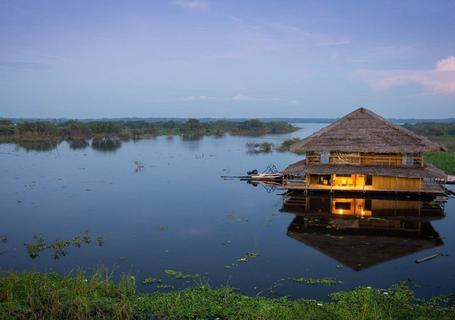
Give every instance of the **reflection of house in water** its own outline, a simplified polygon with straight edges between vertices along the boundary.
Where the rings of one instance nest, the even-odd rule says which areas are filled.
[[[443,207],[440,203],[415,199],[385,198],[374,198],[368,197],[350,198],[339,195],[335,197],[324,195],[313,195],[307,196],[302,193],[292,192],[285,195],[282,211],[297,214],[288,228],[287,235],[331,257],[343,264],[355,270],[360,270],[387,261],[418,252],[422,250],[434,248],[444,244],[431,224],[432,220],[440,219],[444,217]]]

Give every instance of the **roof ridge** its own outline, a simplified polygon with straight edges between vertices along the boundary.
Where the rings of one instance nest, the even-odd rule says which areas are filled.
[[[446,149],[438,144],[432,141],[425,137],[421,136],[386,119],[372,111],[363,107],[361,107],[338,119],[331,124],[319,130],[300,141],[290,146],[291,151],[296,151],[310,143],[314,140],[335,129],[342,124],[346,123],[346,121],[351,121],[353,117],[359,114],[365,114],[373,120],[379,122],[386,127],[393,130],[398,133],[408,136],[411,140],[415,140],[416,145],[423,144],[420,149],[435,150],[441,150],[446,151]],[[411,145],[415,142],[410,143]]]

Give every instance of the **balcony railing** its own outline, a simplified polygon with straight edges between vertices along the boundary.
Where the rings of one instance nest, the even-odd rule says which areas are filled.
[[[404,161],[402,155],[367,155],[369,154],[355,155],[331,154],[329,160],[329,164],[344,165],[365,166],[384,166],[397,167],[402,166],[415,167],[419,167],[423,165],[422,156],[406,156]],[[306,159],[308,164],[322,164],[320,155],[307,155]]]

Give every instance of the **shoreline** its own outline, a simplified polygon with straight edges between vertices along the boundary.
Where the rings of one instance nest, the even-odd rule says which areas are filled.
[[[54,319],[184,319],[390,319],[453,319],[455,315],[455,306],[453,297],[439,296],[428,299],[417,299],[411,289],[403,283],[396,284],[387,289],[382,289],[367,287],[359,287],[352,290],[333,293],[329,295],[330,301],[320,301],[312,299],[302,299],[291,300],[287,297],[272,298],[263,296],[247,296],[240,293],[235,289],[227,287],[211,288],[209,284],[200,283],[195,287],[164,292],[141,293],[136,290],[136,277],[123,274],[118,282],[112,281],[112,273],[106,270],[94,272],[89,278],[81,271],[72,275],[63,276],[53,273],[26,272],[22,273],[11,272],[0,275],[0,316],[4,318],[25,319],[37,318]]]

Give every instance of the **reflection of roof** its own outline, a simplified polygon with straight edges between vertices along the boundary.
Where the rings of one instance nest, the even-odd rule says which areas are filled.
[[[328,126],[320,130],[306,138],[292,145],[290,149],[294,152],[311,151],[329,151],[352,152],[402,153],[408,153],[445,150],[443,147],[402,127],[395,125],[369,110],[364,108],[359,108]]]
[[[381,176],[387,176],[411,178],[434,178],[447,179],[447,174],[443,171],[427,163],[424,167],[393,167],[371,166],[334,165],[321,164],[313,165],[307,165],[304,159],[288,166],[283,172],[285,174],[300,173],[326,175],[324,174],[363,174]]]
[[[304,217],[296,217],[288,228],[287,235],[312,247],[319,251],[356,271],[387,261],[395,259],[424,250],[434,248],[443,244],[438,234],[428,222],[422,222],[419,224],[420,228],[414,231],[404,230],[403,231],[397,230],[386,231],[384,230],[346,229],[339,230],[320,226],[312,227],[310,222]]]

